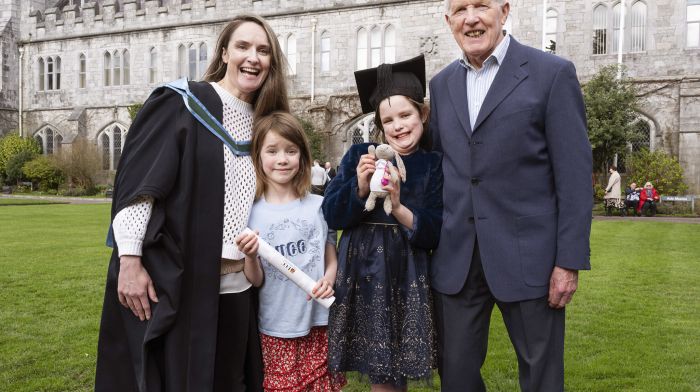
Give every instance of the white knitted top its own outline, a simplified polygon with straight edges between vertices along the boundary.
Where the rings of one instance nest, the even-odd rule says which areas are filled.
[[[225,165],[225,196],[222,259],[240,259],[244,257],[235,244],[234,237],[246,227],[255,195],[255,170],[250,156],[236,156],[226,147],[222,145]],[[113,222],[114,236],[120,255],[142,255],[141,249],[154,201],[151,196],[142,196],[117,213]],[[211,83],[223,102],[223,126],[237,140],[250,140],[252,136],[253,112],[252,105],[236,98],[216,83]],[[221,276],[220,293],[232,293],[244,291],[251,286],[242,272]]]

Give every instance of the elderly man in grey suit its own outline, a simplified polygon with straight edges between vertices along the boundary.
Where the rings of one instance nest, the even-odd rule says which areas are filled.
[[[445,0],[445,18],[462,53],[461,58],[446,67],[430,83],[431,111],[430,127],[436,149],[443,152],[444,192],[443,224],[438,249],[434,252],[431,267],[439,341],[439,367],[443,391],[484,391],[485,387],[480,371],[486,357],[490,316],[495,305],[499,307],[518,359],[520,387],[524,391],[562,391],[564,386],[564,341],[565,309],[577,288],[579,270],[589,269],[589,242],[592,196],[591,184],[592,160],[581,91],[572,62],[520,44],[502,31],[510,9],[509,0]]]

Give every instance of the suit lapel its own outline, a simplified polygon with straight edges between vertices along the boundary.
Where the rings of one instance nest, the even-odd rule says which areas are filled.
[[[524,80],[528,77],[528,73],[521,66],[528,62],[521,50],[521,45],[511,37],[511,39],[508,50],[503,62],[500,66],[495,78],[488,91],[474,125],[474,131],[478,130],[480,125],[512,90]]]
[[[448,77],[448,89],[450,97],[458,118],[468,137],[471,137],[471,129],[468,110],[468,106],[466,86],[466,70],[462,65],[457,65],[455,71]]]

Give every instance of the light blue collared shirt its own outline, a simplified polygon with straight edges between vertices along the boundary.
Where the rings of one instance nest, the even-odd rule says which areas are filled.
[[[469,63],[467,57],[463,54],[460,60],[461,65],[467,69],[467,78],[468,110],[472,131],[484,100],[497,73],[506,55],[510,40],[510,36],[508,33],[496,47],[492,53],[483,63],[481,68],[477,69]]]

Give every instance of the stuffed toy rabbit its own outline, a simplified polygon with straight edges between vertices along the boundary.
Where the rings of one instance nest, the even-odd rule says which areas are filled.
[[[387,185],[388,181],[384,176],[386,171],[390,169],[392,157],[396,159],[398,169],[402,182],[406,182],[406,171],[403,162],[398,154],[387,144],[381,144],[376,147],[371,145],[368,150],[368,154],[373,154],[376,158],[375,167],[375,171],[372,176],[370,182],[370,192],[364,208],[368,211],[373,211],[377,198],[384,198],[383,208],[386,214],[390,216],[392,209],[392,203],[387,191],[382,190],[382,186]],[[392,182],[397,180],[396,174],[390,171]]]

